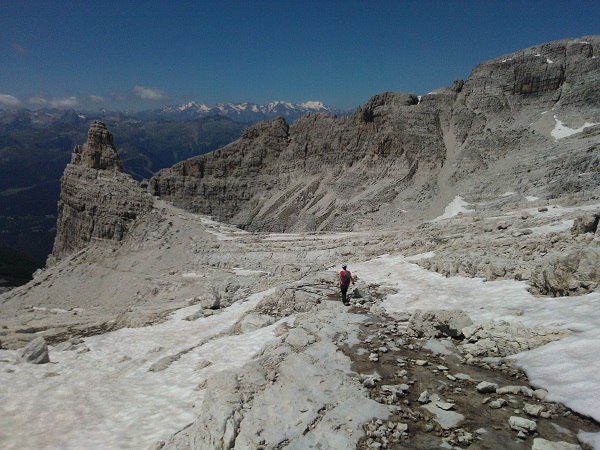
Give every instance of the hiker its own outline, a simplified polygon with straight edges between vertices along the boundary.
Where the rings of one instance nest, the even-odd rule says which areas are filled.
[[[347,291],[350,283],[354,284],[351,272],[347,268],[347,264],[343,263],[342,268],[343,270],[339,272],[340,283],[340,287],[342,295],[342,300],[344,305],[347,306],[350,304],[347,298]]]

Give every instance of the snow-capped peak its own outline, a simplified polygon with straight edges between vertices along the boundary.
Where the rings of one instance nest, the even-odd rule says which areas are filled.
[[[300,107],[305,108],[311,110],[320,111],[329,109],[321,102],[319,101],[306,101],[308,102],[300,103],[299,105]]]
[[[328,107],[319,101],[309,101],[298,104],[279,100],[267,104],[259,105],[250,102],[230,103],[218,103],[211,107],[191,101],[184,104],[164,107],[159,110],[147,111],[145,115],[151,117],[160,117],[166,119],[196,119],[202,117],[214,115],[220,115],[225,116],[237,121],[250,122],[273,119],[279,116],[284,116],[288,121],[292,121],[309,113],[324,112],[333,114],[344,115],[351,113],[350,111],[341,111]]]

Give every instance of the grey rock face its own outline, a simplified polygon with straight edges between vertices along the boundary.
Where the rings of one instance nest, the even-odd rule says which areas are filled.
[[[35,364],[44,364],[50,362],[47,345],[43,337],[40,336],[28,344],[19,354],[19,359],[24,362]]]
[[[152,199],[131,177],[122,173],[122,164],[114,146],[112,135],[103,123],[96,121],[91,124],[87,142],[82,146],[75,147],[71,163],[67,167],[61,179],[61,196],[58,207],[57,233],[52,254],[47,262],[50,265],[70,254],[87,246],[93,239],[121,241],[137,217],[151,209]]]
[[[588,172],[598,164],[595,148],[599,141],[600,126],[592,126],[572,138],[558,141],[550,134],[559,119],[575,129],[584,123],[600,123],[600,59],[593,57],[600,52],[600,37],[592,36],[544,44],[480,64],[464,82],[457,80],[452,87],[441,88],[419,99],[415,94],[385,93],[376,95],[350,117],[337,118],[326,114],[307,115],[288,126],[283,118],[259,124],[247,130],[241,139],[216,152],[186,161],[158,173],[149,183],[150,191],[190,211],[212,215],[250,230],[283,231],[366,229],[375,225],[424,220],[439,201],[448,204],[458,191],[498,196],[507,185],[548,197],[580,192],[581,172]],[[549,172],[546,161],[550,155],[556,158]]]

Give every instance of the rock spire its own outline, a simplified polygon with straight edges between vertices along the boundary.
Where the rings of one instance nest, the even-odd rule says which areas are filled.
[[[90,126],[87,143],[75,147],[72,157],[72,163],[68,164],[61,179],[61,195],[58,205],[57,231],[53,251],[47,263],[50,267],[57,261],[89,245],[92,240],[119,241],[123,239],[138,216],[150,210],[153,203],[152,197],[141,188],[139,184],[128,175],[122,172],[123,166],[113,142],[113,137],[104,123],[95,120]]]
[[[113,141],[113,135],[108,130],[105,123],[98,121],[93,121],[88,132],[88,139],[85,144],[76,146],[73,153],[71,163],[84,166],[93,169],[123,171],[123,164],[119,157]]]

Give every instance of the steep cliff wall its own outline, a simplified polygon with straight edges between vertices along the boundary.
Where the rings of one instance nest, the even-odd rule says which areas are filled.
[[[61,196],[58,205],[57,234],[52,253],[47,261],[49,265],[86,246],[94,239],[121,240],[135,219],[141,214],[150,210],[153,200],[130,176],[122,173],[123,165],[114,146],[113,137],[102,122],[94,121],[90,127],[87,141],[84,145],[75,147],[71,163],[67,165],[61,181]]]
[[[358,229],[433,218],[456,195],[498,196],[508,190],[547,198],[576,192],[581,189],[581,174],[598,166],[597,150],[600,143],[600,35],[552,42],[494,59],[476,67],[466,81],[456,80],[452,87],[441,88],[419,99],[413,94],[387,93],[376,95],[352,116],[341,118],[319,114],[305,116],[290,126],[282,118],[247,129],[241,139],[216,152],[185,161],[158,173],[149,183],[150,191],[190,211],[209,214],[252,230],[279,231],[337,229]],[[563,123],[572,129],[584,128],[566,139],[556,134],[557,126]]]

